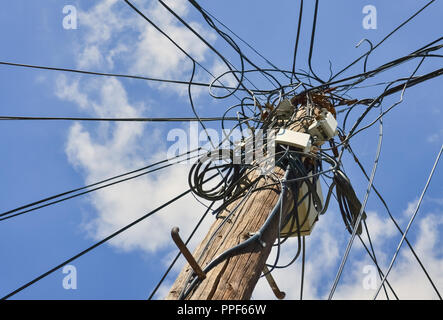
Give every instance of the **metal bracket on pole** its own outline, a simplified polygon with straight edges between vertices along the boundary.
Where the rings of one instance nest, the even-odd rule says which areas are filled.
[[[193,270],[200,280],[204,280],[206,278],[206,274],[205,274],[183,242],[179,235],[179,229],[178,227],[174,227],[171,231],[171,235],[173,240]]]
[[[264,266],[263,271],[263,272],[265,275],[266,279],[268,282],[273,292],[277,298],[281,300],[285,298],[285,292],[280,291],[274,279],[266,266]]]

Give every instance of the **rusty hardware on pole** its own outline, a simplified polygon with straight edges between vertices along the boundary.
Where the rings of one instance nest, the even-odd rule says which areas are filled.
[[[171,231],[171,235],[173,240],[193,270],[200,280],[204,280],[206,277],[206,275],[196,261],[184,243],[179,235],[179,229],[178,227],[174,227]]]
[[[285,292],[280,291],[274,279],[266,266],[264,266],[263,271],[263,272],[265,275],[266,279],[268,282],[273,292],[277,298],[281,300],[285,298]]]

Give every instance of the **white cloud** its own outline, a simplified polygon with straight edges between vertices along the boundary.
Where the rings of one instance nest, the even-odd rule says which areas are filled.
[[[96,2],[97,4],[87,11],[82,11],[80,10],[78,15],[81,26],[87,30],[85,38],[85,45],[96,44],[103,44],[117,36],[118,33],[128,26],[129,21],[122,16],[121,11],[115,9],[116,4],[121,1],[115,0],[104,0]]]
[[[368,228],[370,231],[371,240],[376,250],[377,249],[382,249],[383,245],[385,241],[392,238],[393,236],[398,234],[398,231],[393,223],[389,217],[383,218],[378,215],[376,211],[367,211],[367,217],[366,221]],[[367,236],[363,238],[367,241]]]
[[[440,130],[434,133],[427,137],[427,142],[432,143],[437,143],[437,142],[441,143],[443,140],[443,129],[440,129]]]
[[[349,236],[337,222],[338,215],[333,212],[327,212],[325,216],[321,217],[312,234],[306,238],[307,247],[306,254],[304,293],[304,299],[327,299],[332,283],[337,271],[339,262]],[[435,213],[422,213],[421,218],[417,220],[415,225],[416,232],[411,232],[408,237],[414,248],[440,292],[443,290],[443,250],[439,244],[443,229],[442,209]],[[437,296],[416,260],[405,243],[388,278],[400,299],[436,299]],[[356,240],[333,299],[372,299],[375,293],[373,289],[364,289],[363,281],[367,275],[364,271],[364,267],[373,264]],[[392,222],[369,210],[367,222],[382,271],[386,271],[400,237]],[[281,290],[286,292],[286,299],[299,299],[301,268],[300,257],[296,264],[289,268],[272,272]],[[253,295],[254,299],[276,299],[265,279],[261,279],[256,288]],[[297,244],[293,241],[283,247],[283,261],[289,261],[296,248]],[[378,298],[385,299],[383,288]],[[274,261],[271,256],[268,262]],[[381,279],[377,278],[379,285]],[[413,203],[407,206],[413,207]]]
[[[337,263],[340,256],[339,247],[342,246],[344,238],[339,232],[346,232],[337,218],[341,219],[337,213],[331,212],[327,212],[323,217],[322,215],[316,224],[310,236],[306,236],[306,257],[304,287],[304,299],[315,299],[320,298],[321,293],[319,291],[321,285],[324,280],[324,275],[331,271],[333,266]],[[286,299],[299,299],[301,278],[301,254],[295,264],[289,268],[276,270],[273,275],[281,290],[286,293]],[[296,238],[293,238],[282,246],[282,257],[279,264],[285,264],[291,260],[295,254],[298,245]],[[271,290],[265,279],[261,278],[253,294],[254,299],[275,299]],[[273,252],[267,262],[273,264],[275,252]]]
[[[400,299],[438,299],[436,294],[421,268],[406,245],[404,244],[391,272],[388,279]],[[439,245],[439,241],[443,224],[443,220],[440,215],[430,213],[420,220],[418,231],[417,240],[411,244],[430,275],[440,292],[443,287],[443,260],[441,247]],[[357,271],[362,270],[360,265],[360,269],[357,268],[352,280],[347,283],[338,290],[336,298],[341,299],[371,299],[375,293],[375,290],[363,290],[361,283],[363,275]],[[392,252],[388,260],[383,265],[382,270],[386,270],[392,256]],[[379,299],[385,298],[383,290],[379,294]]]
[[[139,123],[118,123],[114,125],[106,125],[95,130],[89,130],[77,122],[70,129],[66,148],[66,152],[71,163],[84,172],[86,182],[90,183],[144,166],[155,161],[159,154],[166,154],[160,138],[145,142],[145,127]],[[163,170],[158,173],[103,189],[91,195],[90,199],[98,214],[90,221],[86,222],[86,227],[91,237],[98,240],[103,238],[120,228],[126,225],[187,189],[187,177],[188,167],[184,165],[179,165]],[[125,250],[139,249],[150,252],[163,248],[171,243],[169,230],[177,224],[181,227],[184,233],[188,233],[202,211],[201,205],[194,201],[189,196],[184,200],[170,206],[165,210],[151,217],[144,222],[109,242],[116,247]],[[93,113],[104,116],[135,117],[139,115],[139,110],[129,102],[124,89],[120,82],[114,79],[104,79],[97,89],[100,93],[97,99],[88,98],[87,105],[93,106]],[[66,93],[64,99],[74,99]],[[70,91],[75,97],[75,90]],[[81,86],[75,88],[81,91]],[[157,150],[153,154],[150,150]]]
[[[225,73],[229,71],[230,71],[226,64],[220,61],[219,61],[215,63],[214,64],[212,68],[211,73],[217,76],[221,76],[219,79],[216,79],[219,81],[230,87],[234,87],[234,88],[238,85],[238,81],[234,76],[232,73]],[[226,92],[221,92],[222,96],[226,94]],[[219,82],[214,83],[219,85]],[[223,74],[226,74],[222,76],[221,75]]]
[[[56,89],[56,94],[58,98],[72,102],[77,104],[81,108],[86,108],[88,105],[88,101],[87,96],[83,93],[79,91],[79,79],[72,80],[68,84],[67,76],[62,75],[57,78]]]
[[[86,30],[84,39],[79,49],[77,65],[81,68],[87,68],[97,67],[113,70],[117,64],[125,66],[126,72],[136,75],[169,79],[188,80],[192,69],[192,61],[169,40],[122,1],[112,0],[102,0],[87,11],[80,11],[79,18],[82,29]],[[181,23],[157,1],[141,1],[135,1],[136,6],[164,31],[198,62],[212,64],[211,60],[214,56],[206,45]],[[184,18],[189,12],[189,3],[185,0],[164,1],[178,14]],[[214,42],[216,38],[213,32],[194,21],[187,21],[193,28],[209,42]],[[153,83],[148,83],[150,86],[172,90],[180,94],[186,93],[186,87],[182,86]],[[194,80],[208,81],[211,77],[207,74],[203,75],[202,70],[198,71]],[[195,88],[194,95],[202,92],[201,88]]]
[[[123,55],[127,54],[128,51],[129,53],[129,48],[124,44],[119,44],[118,46],[110,50],[109,53],[106,58],[106,62],[107,62],[110,69],[113,69],[115,65],[114,62],[117,58],[117,60],[121,60]]]
[[[416,199],[410,202],[408,202],[407,207],[403,212],[404,217],[409,220],[412,216],[418,204],[419,199],[417,197]]]

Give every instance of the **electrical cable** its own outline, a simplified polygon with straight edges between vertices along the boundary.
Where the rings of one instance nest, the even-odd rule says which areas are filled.
[[[319,0],[316,0],[315,5],[313,23],[311,35],[310,49],[309,52],[308,63],[309,69],[313,75],[315,79],[321,83],[321,84],[325,84],[325,82],[318,77],[313,70],[312,65],[312,59],[314,44],[315,35],[316,31],[317,19],[319,3]]]
[[[261,239],[262,234],[268,229],[275,216],[277,215],[280,209],[280,204],[283,200],[286,194],[287,190],[285,183],[283,183],[283,187],[276,205],[270,214],[267,218],[262,227],[252,236],[246,240],[242,242],[236,246],[227,250],[211,261],[202,271],[206,274],[215,267],[222,262],[228,259],[233,256],[238,254],[252,245],[252,244],[257,243],[262,244]],[[189,293],[195,287],[199,281],[198,277],[195,277],[190,286],[182,295],[179,299],[181,300],[185,298]],[[286,171],[285,178],[287,177],[288,171]]]
[[[124,0],[132,10],[133,10],[141,17],[146,21],[149,23],[172,43],[184,54],[192,61],[194,66],[193,67],[194,71],[192,72],[195,72],[195,67],[196,63],[198,65],[210,75],[214,78],[215,78],[213,74],[206,68],[197,61],[187,52],[175,41],[168,35],[150,19],[144,14],[128,0]],[[240,81],[233,91],[232,92],[231,90],[229,95],[234,95],[235,97],[235,91],[237,91],[240,87],[241,86]],[[188,82],[188,86],[192,84]],[[221,82],[222,86],[226,88]]]
[[[0,221],[6,220],[18,216],[55,204],[83,195],[123,182],[131,180],[168,167],[198,157],[198,155],[172,163],[140,173],[137,173],[163,163],[168,162],[174,158],[163,160],[145,167],[112,177],[100,181],[86,186],[74,189],[52,196],[9,210],[0,214]],[[110,181],[130,175],[136,173],[137,175],[111,182]],[[97,186],[106,182],[110,182],[104,185]],[[183,155],[191,154],[188,152],[181,155]],[[176,158],[182,156],[180,155],[175,157]],[[94,186],[96,188],[89,189]],[[83,192],[76,193],[80,191]],[[67,197],[60,198],[64,196]],[[199,148],[195,150],[201,149]]]
[[[58,120],[81,121],[98,121],[121,122],[186,122],[201,121],[205,122],[218,121],[232,121],[247,120],[247,118],[225,117],[204,117],[194,118],[186,117],[164,118],[96,118],[74,117],[42,117],[20,116],[0,116],[0,121],[3,120]]]
[[[255,53],[260,57],[268,64],[272,67],[277,70],[281,70],[279,68],[271,62],[259,52],[255,48],[242,38],[239,36],[232,30],[226,25],[209,12],[205,9],[200,6],[198,7],[214,20],[216,21],[230,32],[238,39],[242,42],[247,46]],[[289,78],[290,77],[283,73],[285,76]]]
[[[167,79],[164,79],[149,77],[131,75],[108,73],[90,71],[75,69],[54,67],[26,64],[16,63],[4,61],[0,61],[0,65],[12,66],[53,71],[57,71],[75,73],[81,74],[102,76],[111,77],[124,78],[149,81],[158,82],[178,84],[188,85],[190,83],[187,81]],[[241,88],[235,88],[223,85],[213,85],[214,87],[233,90],[235,89],[240,90],[246,90]],[[193,82],[192,85],[198,86],[209,87],[209,84],[205,83],[197,82]]]
[[[422,192],[415,209],[411,217],[402,237],[394,254],[387,271],[384,276],[374,295],[373,300],[377,298],[379,292],[382,286],[390,272],[391,271],[402,245],[411,226],[415,218],[420,207],[421,203],[431,181],[436,168],[440,158],[443,151],[443,144],[442,144],[439,152],[429,175],[425,186]],[[442,298],[437,290],[440,301]]]
[[[300,300],[303,300],[304,279],[305,269],[305,236],[303,236],[303,240],[302,247],[303,245],[302,254],[301,272],[301,277],[300,294]]]
[[[365,194],[364,200],[359,213],[356,219],[354,226],[358,226],[359,226],[362,218],[363,214],[369,195],[375,176],[376,171],[381,151],[382,142],[383,138],[383,118],[380,118],[379,122],[380,122],[379,136],[377,149],[372,171],[369,183],[368,182],[368,187]],[[349,254],[355,237],[359,228],[354,227],[352,234],[347,246],[338,271],[336,276],[331,290],[328,299],[331,300],[333,296],[339,281],[342,273]],[[380,113],[382,110],[380,107]]]
[[[292,82],[294,75],[298,81],[301,82],[297,77],[295,74],[296,59],[297,55],[299,41],[300,35],[301,27],[303,12],[303,6],[304,0],[300,0],[299,16],[298,23],[296,38],[295,44],[294,47],[293,61],[292,66],[292,72],[290,81]]]
[[[405,237],[405,241],[414,257],[416,259],[424,273],[427,278],[432,286],[437,295],[440,297],[440,294],[435,284],[418,256],[412,246],[407,237]],[[398,223],[397,223],[390,210],[386,202],[377,189],[374,184],[372,187],[377,196],[385,208],[391,220],[394,224],[396,228],[399,232],[402,237],[404,234]],[[347,149],[353,156],[355,161],[358,165],[367,180],[369,180],[369,177],[366,172],[364,168],[355,154],[351,148],[348,144]]]
[[[380,270],[376,256],[375,251],[369,231],[366,221],[364,219],[363,223],[364,227],[368,240],[369,245],[371,250],[372,255],[374,259],[373,260],[378,270]],[[383,283],[383,287],[387,300],[390,300],[389,297],[387,290],[384,284]],[[383,277],[382,272],[379,271],[378,273],[380,278],[381,281]]]
[[[374,46],[372,48],[371,52],[372,52],[378,47],[395,33],[412,20],[419,14],[435,1],[436,0],[431,0],[424,6],[419,10],[413,14],[413,15],[403,22]],[[367,56],[367,54],[364,54],[355,60],[350,64],[341,70],[330,79],[331,81],[339,75],[351,67],[356,63],[360,61],[363,57]]]
[[[172,199],[166,202],[125,226],[114,232],[108,236],[84,250],[70,258],[44,273],[23,285],[17,289],[11,292],[5,296],[0,299],[2,300],[6,300],[46,277],[68,264],[92,250],[96,248],[110,240],[128,229],[141,222],[152,215],[157,212],[178,200],[193,191],[189,188]],[[207,179],[210,180],[216,176],[215,175]]]
[[[68,264],[92,250],[106,242],[133,226],[147,218],[158,211],[162,209],[168,205],[174,202],[191,192],[189,188],[188,190],[182,193],[171,200],[167,202],[148,213],[122,228],[115,232],[98,242],[77,254],[61,263],[53,268],[30,281],[13,291],[1,298],[1,300],[6,300],[20,292],[30,286],[39,281]]]

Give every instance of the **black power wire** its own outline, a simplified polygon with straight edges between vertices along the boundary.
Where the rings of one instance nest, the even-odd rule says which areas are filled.
[[[245,40],[238,35],[225,24],[221,21],[215,17],[215,16],[199,5],[199,9],[200,9],[206,14],[216,21],[222,26],[230,32],[238,39],[242,42],[261,58],[268,64],[276,70],[280,70],[280,68],[279,68],[268,59],[259,52],[250,44]],[[283,72],[284,75],[288,78],[290,77]]]
[[[44,273],[23,285],[17,289],[9,293],[0,299],[2,300],[6,300],[20,292],[30,286],[48,276],[59,269],[68,264],[92,250],[96,248],[110,240],[128,229],[144,220],[167,206],[172,203],[178,200],[186,195],[192,191],[189,189],[153,210],[141,217],[120,229],[98,242],[63,262]]]
[[[125,231],[143,221],[157,212],[178,200],[182,198],[191,192],[191,188],[188,189],[172,199],[166,202],[127,225],[121,228],[103,239],[77,254],[44,273],[3,297],[2,296],[1,300],[6,300],[20,292],[30,286],[48,276],[59,269],[103,244]],[[208,181],[212,179],[217,175],[212,175],[214,176],[208,178]]]
[[[409,241],[407,237],[405,237],[405,241],[414,257],[417,261],[424,273],[437,295],[441,300],[442,298],[434,282],[420,259],[414,249],[412,245]],[[390,209],[386,202],[374,184],[372,188],[383,205],[391,220],[402,237],[404,235],[401,228],[392,214]],[[366,171],[354,152],[348,144],[347,149],[353,157],[355,161],[364,175],[366,179],[370,179]]]
[[[301,271],[301,275],[300,294],[300,300],[303,300],[304,282],[305,268],[305,253],[306,247],[305,240],[305,236],[303,236],[302,251],[302,256]]]
[[[247,120],[247,118],[229,117],[203,117],[195,118],[185,117],[165,118],[167,117],[159,118],[96,118],[74,117],[42,117],[20,116],[0,116],[0,120],[44,120],[53,120],[57,121],[61,120],[74,121],[94,121],[117,122],[186,122],[201,121],[205,122],[220,121],[238,121]]]
[[[168,83],[178,84],[189,85],[189,81],[177,80],[165,79],[149,77],[138,76],[132,75],[119,74],[98,72],[90,71],[75,69],[54,67],[26,64],[16,63],[4,61],[0,61],[0,65],[12,66],[44,70],[55,71],[68,72],[73,73],[111,77],[124,78],[150,81]],[[245,90],[241,88],[233,88],[228,86],[220,85],[213,85],[213,87],[234,90],[234,89]],[[205,87],[209,87],[209,84],[205,83],[197,82],[193,82],[192,85]]]
[[[74,189],[58,194],[21,206],[11,210],[0,213],[0,221],[6,220],[17,216],[49,206],[58,203],[83,195],[120,183],[131,180],[173,165],[179,163],[180,161],[167,164],[163,166],[152,169],[148,171],[142,172],[141,171],[152,168],[165,163],[182,156],[188,155],[201,149],[200,148],[180,155],[173,158],[163,160],[147,166],[109,178],[78,188]],[[137,173],[136,175],[128,177],[127,176]],[[112,181],[120,178],[124,178],[116,181]],[[197,157],[193,156],[190,159]],[[189,159],[180,160],[185,161]]]
[[[435,2],[435,0],[431,0],[424,6],[419,10],[413,14],[413,15],[403,22],[374,46],[372,47],[371,52],[373,51],[389,38],[395,33],[412,20],[430,5],[434,2]],[[338,72],[330,79],[331,81],[338,76],[358,62],[363,58],[369,56],[366,54],[364,54],[358,58]]]
[[[294,47],[293,61],[292,65],[291,84],[294,76],[299,82],[301,82],[298,78],[295,73],[296,60],[297,56],[299,41],[300,36],[302,19],[303,13],[303,6],[304,0],[300,0],[300,4],[299,15],[297,31],[295,44]]]

